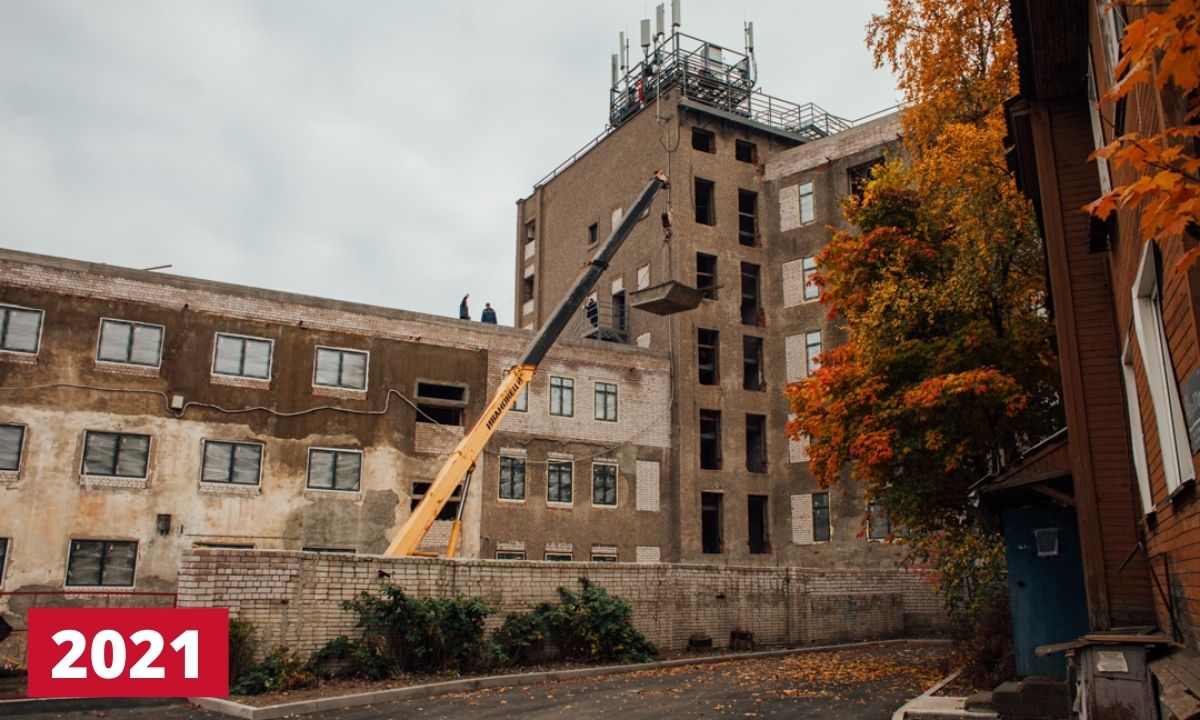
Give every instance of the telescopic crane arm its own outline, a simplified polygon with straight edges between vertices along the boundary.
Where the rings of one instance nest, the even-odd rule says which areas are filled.
[[[390,544],[384,554],[392,556],[409,556],[415,554],[420,543],[455,490],[472,469],[477,459],[520,393],[530,382],[540,364],[584,299],[589,294],[632,229],[646,212],[657,193],[669,184],[667,176],[660,171],[650,180],[637,199],[577,278],[571,288],[527,347],[516,365],[509,369],[479,419],[460,441],[429,487],[424,496]],[[453,532],[448,555],[453,556],[458,534]]]

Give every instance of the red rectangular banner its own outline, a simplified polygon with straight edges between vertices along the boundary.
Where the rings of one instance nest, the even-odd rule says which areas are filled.
[[[197,696],[220,697],[228,696],[228,609],[160,608],[33,608],[28,611],[28,697],[178,697]]]

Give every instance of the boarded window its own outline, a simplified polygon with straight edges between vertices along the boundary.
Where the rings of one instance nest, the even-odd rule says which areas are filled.
[[[345,491],[358,491],[360,487],[362,452],[353,450],[314,449],[309,449],[309,462],[307,487],[314,489]]]
[[[146,477],[150,436],[142,435],[87,431],[85,435],[85,443],[82,474],[89,475],[141,478]]]
[[[749,390],[760,390],[765,388],[765,380],[763,360],[763,339],[751,336],[743,336],[743,388]]]
[[[547,468],[547,502],[555,503],[571,504],[573,498],[572,463],[568,461],[549,461]]]
[[[711,226],[716,224],[715,213],[715,186],[714,182],[700,178],[695,178],[694,185],[695,219],[697,223]]]
[[[706,299],[717,299],[717,256],[701,253],[697,253],[697,278],[696,285]]]
[[[551,415],[564,416],[573,416],[573,379],[561,377],[551,376],[550,383],[549,411]]]
[[[318,347],[316,353],[316,365],[314,379],[314,384],[320,386],[362,390],[366,389],[366,378],[368,353],[360,351]]]
[[[155,367],[159,366],[164,328],[162,326],[118,320],[104,319],[101,324],[97,355],[97,359],[101,361]]]
[[[597,382],[595,386],[595,396],[594,400],[595,410],[595,419],[615,422],[618,418],[618,389],[616,384]]]
[[[498,497],[505,500],[524,500],[526,495],[525,491],[526,461],[522,458],[502,456],[500,460],[499,486]]]
[[[134,581],[138,542],[129,541],[76,540],[71,540],[66,581],[66,586],[92,586],[133,587]]]
[[[16,471],[20,468],[25,430],[24,426],[18,425],[0,425],[0,471]]]
[[[700,411],[700,468],[705,469],[721,469],[721,413],[717,410],[705,410]]]
[[[215,342],[213,369],[213,374],[263,379],[270,377],[273,344],[272,340],[218,333]]]
[[[756,246],[758,242],[757,219],[757,193],[739,188],[738,194],[739,208],[739,244],[746,246]]]
[[[242,485],[259,485],[263,445],[256,443],[239,443],[212,441],[205,441],[202,474],[202,481],[212,483],[224,483]]]
[[[747,414],[745,432],[746,456],[746,467],[748,471],[756,473],[763,473],[767,471],[766,418],[765,415]]]
[[[43,311],[0,305],[0,350],[15,352],[36,353],[39,345]]]
[[[719,385],[719,331],[710,329],[697,328],[697,348],[698,382],[703,385]]]
[[[748,542],[750,554],[764,554],[770,552],[771,548],[769,537],[768,496],[762,495],[747,495],[748,523]]]
[[[760,267],[754,264],[742,262],[741,267],[741,308],[740,308],[742,323],[746,325],[760,326],[765,324],[762,309],[760,297]]]
[[[609,464],[593,463],[593,496],[592,501],[594,505],[615,507],[617,503],[617,469],[616,465]]]
[[[719,554],[723,552],[722,512],[723,496],[718,493],[705,493],[701,492],[701,510],[702,552],[706,554]]]

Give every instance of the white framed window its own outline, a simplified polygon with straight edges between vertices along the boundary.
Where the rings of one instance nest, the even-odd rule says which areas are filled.
[[[799,195],[799,218],[801,224],[807,224],[815,221],[814,192],[814,187],[812,182],[807,182],[799,185],[798,193]]]
[[[260,484],[262,455],[264,446],[260,443],[230,442],[205,440],[203,458],[201,481],[207,483],[217,483],[255,486]]]
[[[1162,316],[1160,289],[1161,264],[1156,243],[1152,241],[1145,244],[1139,268],[1131,290],[1134,315],[1134,327],[1153,406],[1167,490],[1171,495],[1184,483],[1196,480],[1179,391],[1170,357]]]
[[[1131,337],[1126,337],[1122,354],[1122,370],[1127,412],[1130,430],[1130,438],[1136,478],[1144,515],[1156,511],[1149,483],[1148,468],[1140,407],[1140,402],[1134,366],[1132,342]]]
[[[595,419],[605,421],[616,422],[618,418],[618,388],[616,384],[601,382],[596,382],[594,390]]]
[[[526,558],[525,552],[521,551],[496,551],[495,556],[495,560],[518,561],[524,561]]]
[[[23,453],[23,444],[25,436],[25,426],[17,424],[0,424],[0,471],[13,472],[19,472]]]
[[[574,386],[573,379],[555,376],[551,376],[549,383],[549,411],[550,415],[572,417],[574,413]]]
[[[117,319],[102,318],[100,326],[96,357],[99,362],[126,364],[158,368],[161,363],[161,353],[165,326]]]
[[[802,270],[803,298],[804,302],[811,302],[819,299],[820,291],[819,287],[813,282],[813,276],[817,268],[816,261],[814,256],[807,256],[802,259]]]
[[[262,338],[223,333],[216,333],[215,338],[212,371],[213,375],[221,375],[256,379],[269,380],[271,376],[273,349],[273,340]]]
[[[147,474],[150,443],[150,436],[137,434],[90,431],[85,432],[83,461],[81,471],[83,475],[135,478],[146,478]]]
[[[555,552],[546,552],[544,556],[545,561],[552,562],[573,562],[573,554],[569,553]]]
[[[1089,103],[1089,114],[1093,139],[1093,148],[1098,150],[1105,145],[1103,125],[1099,103],[1099,95],[1095,77],[1094,59],[1089,46],[1088,53],[1087,79]],[[1109,165],[1107,159],[1098,156],[1095,160],[1099,177],[1101,191],[1104,195],[1112,191],[1112,185]]]
[[[514,412],[527,412],[528,410],[529,385],[526,384],[519,393],[511,406],[510,410]]]
[[[356,492],[360,487],[362,452],[358,450],[317,448],[310,448],[308,456],[307,487],[311,489]]]
[[[316,386],[340,388],[354,390],[365,390],[367,386],[367,374],[369,354],[365,351],[317,346],[313,384]]]
[[[39,348],[44,315],[42,310],[9,305],[0,305],[0,350],[17,353],[36,354]]]
[[[805,348],[806,374],[810,375],[821,367],[818,358],[822,351],[822,347],[821,332],[818,330],[806,332],[805,337]]]
[[[65,584],[71,586],[116,587],[134,587],[138,545],[137,541],[72,539],[70,543]]]
[[[498,496],[499,500],[518,501],[524,501],[526,496],[525,482],[526,476],[526,462],[525,458],[506,456],[501,456],[499,464],[499,479]]]
[[[593,552],[591,555],[591,562],[596,563],[614,563],[618,562],[618,556],[616,553],[606,552]]]
[[[550,460],[547,465],[547,503],[554,504],[571,505],[573,501],[573,462],[568,460]]]
[[[593,482],[592,505],[603,507],[617,507],[617,465],[613,463],[594,462],[592,466]]]

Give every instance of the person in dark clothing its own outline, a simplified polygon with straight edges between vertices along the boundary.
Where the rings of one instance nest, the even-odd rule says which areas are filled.
[[[589,298],[585,306],[585,312],[590,323],[594,327],[598,327],[598,306],[594,298]]]
[[[459,313],[459,318],[462,319],[469,320],[470,318],[468,303],[469,294],[463,296],[463,298],[460,304]]]
[[[481,314],[481,323],[497,324],[497,319],[495,311],[489,303],[485,303],[485,307]]]

